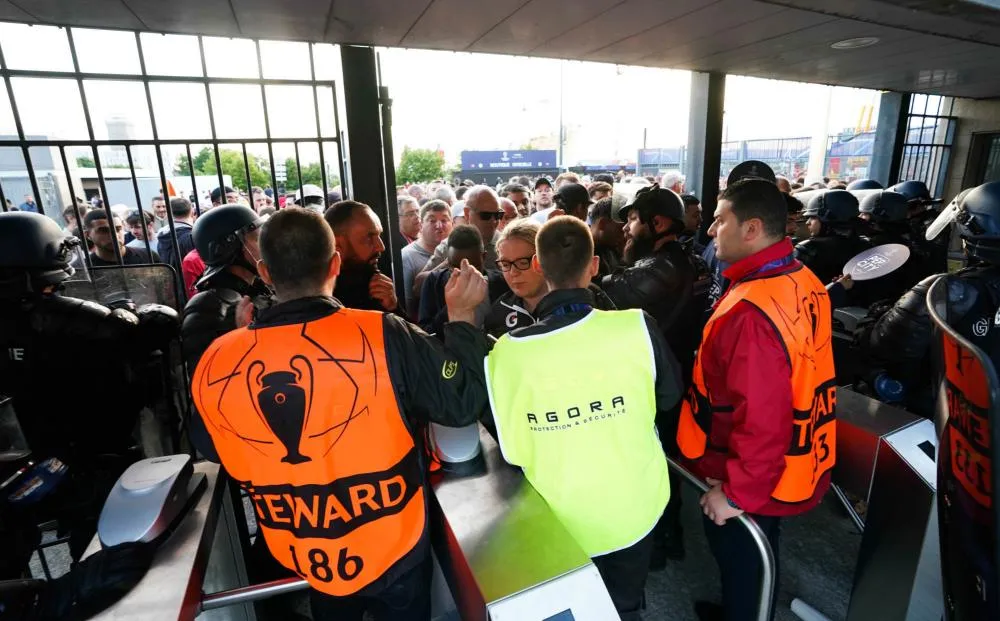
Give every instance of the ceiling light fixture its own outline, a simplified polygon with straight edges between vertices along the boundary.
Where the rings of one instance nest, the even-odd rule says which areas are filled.
[[[877,37],[858,37],[856,38],[851,38],[838,41],[831,44],[830,47],[837,50],[849,50],[865,48],[876,44],[881,40]]]

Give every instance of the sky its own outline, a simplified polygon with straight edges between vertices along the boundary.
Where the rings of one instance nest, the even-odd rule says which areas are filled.
[[[393,142],[397,160],[404,146],[444,150],[447,163],[458,163],[461,150],[556,148],[561,116],[566,135],[563,163],[634,161],[639,148],[681,146],[687,141],[690,73],[683,71],[521,57],[385,48],[379,50],[382,79],[393,100]],[[726,86],[724,137],[728,140],[808,136],[823,129],[832,134],[857,125],[867,106],[873,106],[872,120],[877,117],[878,92],[730,76]],[[13,78],[12,85],[26,134],[66,139],[87,139],[88,132],[76,80]],[[143,85],[139,81],[85,81],[85,90],[97,139],[109,139],[108,121],[127,130],[135,139],[153,138]],[[160,138],[207,138],[211,135],[204,87],[197,83],[152,83],[151,91]],[[73,70],[64,29],[0,23],[0,46],[11,69]],[[219,138],[264,137],[264,112],[258,85],[212,85],[211,90],[216,126]],[[132,32],[72,29],[82,71],[139,74],[139,57]],[[317,139],[312,88],[283,85],[266,87],[271,135]],[[202,75],[196,37],[142,33],[141,38],[148,73],[168,75]],[[252,40],[205,37],[206,66],[210,77],[258,77]],[[311,76],[307,44],[261,41],[263,77],[307,79]],[[339,81],[339,53],[335,45],[314,45],[317,79]],[[334,137],[333,90],[323,87],[319,92],[321,136]],[[0,134],[16,134],[8,97],[0,88]],[[319,161],[317,144],[299,146],[304,163]],[[295,156],[291,143],[276,144],[276,160]],[[151,149],[136,154],[141,163],[156,162]],[[169,146],[164,149],[171,164],[183,150]],[[265,145],[247,145],[250,153],[267,156]],[[336,145],[328,144],[324,152],[332,162],[336,157]]]

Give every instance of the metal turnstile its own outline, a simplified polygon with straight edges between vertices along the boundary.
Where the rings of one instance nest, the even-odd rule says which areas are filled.
[[[834,475],[834,483],[854,498],[863,500],[867,508],[862,517],[855,512],[855,519],[863,528],[863,536],[848,613],[848,621],[895,619],[910,621],[940,621],[943,611],[936,496],[936,433],[932,422],[843,388],[838,391],[838,462]],[[853,503],[847,502],[848,511],[854,511]]]

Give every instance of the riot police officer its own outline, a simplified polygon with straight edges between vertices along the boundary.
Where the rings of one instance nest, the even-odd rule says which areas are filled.
[[[955,215],[969,263],[966,268],[954,274],[948,288],[949,323],[966,338],[996,360],[1000,352],[1000,323],[997,312],[1000,302],[1000,182],[991,182],[971,190],[961,200]],[[932,323],[928,315],[926,303],[927,291],[939,276],[935,275],[922,280],[901,297],[894,306],[860,334],[858,340],[875,362],[883,365],[891,376],[906,387],[906,403],[914,412],[929,417],[933,416],[933,400],[931,394],[930,348],[932,336]]]
[[[202,354],[215,338],[249,322],[254,302],[265,305],[270,291],[257,275],[257,263],[259,256],[257,241],[262,222],[254,211],[242,205],[223,205],[208,211],[197,220],[192,233],[196,249],[206,265],[206,270],[196,286],[200,292],[190,299],[185,307],[182,328],[184,354],[189,373],[193,373],[195,367]]]
[[[60,295],[60,290],[75,271],[71,265],[79,240],[66,234],[51,218],[30,212],[0,213],[0,394],[10,397],[24,436],[37,462],[53,457],[66,468],[53,467],[66,475],[43,502],[18,509],[16,494],[0,501],[1,572],[9,574],[25,564],[38,535],[37,524],[57,518],[61,532],[69,532],[71,556],[77,560],[93,536],[101,506],[117,478],[139,455],[133,435],[141,409],[151,401],[144,375],[152,352],[164,349],[177,334],[177,312],[161,305],[111,309],[98,303]],[[24,493],[35,493],[29,484]]]
[[[879,190],[884,189],[884,186],[876,180],[868,179],[859,179],[848,184],[846,188],[848,191],[865,190]]]
[[[909,180],[898,183],[889,189],[906,197],[908,201],[908,218],[914,241],[920,256],[921,260],[925,262],[925,270],[929,275],[947,271],[948,246],[951,238],[950,230],[937,236],[932,240],[927,240],[925,234],[929,226],[937,217],[939,213],[933,206],[941,201],[931,198],[928,188],[924,182],[915,180]]]
[[[908,201],[903,195],[890,191],[870,193],[862,198],[859,207],[859,218],[867,222],[868,230],[867,239],[872,247],[888,244],[900,244],[910,249],[910,257],[902,267],[887,275],[866,283],[867,295],[855,304],[863,307],[879,300],[896,300],[911,287],[930,274],[926,270],[926,265],[918,256],[918,251],[907,220]]]
[[[616,220],[624,223],[625,237],[624,259],[632,267],[622,268],[603,278],[601,286],[619,309],[642,309],[656,319],[665,339],[679,362],[684,383],[689,382],[706,315],[711,276],[705,261],[678,240],[685,227],[685,209],[682,199],[676,193],[655,184],[639,191],[634,202],[620,207],[614,216]],[[654,544],[651,569],[663,569],[668,558],[681,559],[684,553],[679,515],[681,494],[674,494],[654,534]],[[676,415],[657,418],[660,437],[669,453],[673,451],[673,440],[676,436]],[[670,483],[680,489],[680,480]]]
[[[799,243],[795,248],[795,257],[812,271],[822,283],[828,283],[842,274],[845,263],[854,256],[868,247],[867,243],[857,235],[859,207],[857,198],[847,190],[831,190],[812,197],[802,214],[807,220],[810,238]]]

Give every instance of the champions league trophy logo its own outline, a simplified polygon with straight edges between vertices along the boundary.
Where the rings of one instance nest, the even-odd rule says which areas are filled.
[[[312,460],[299,452],[299,446],[311,403],[311,395],[304,386],[312,386],[312,366],[304,356],[294,356],[289,364],[294,371],[276,371],[264,374],[265,364],[259,360],[252,363],[248,369],[247,378],[248,390],[251,396],[256,392],[254,404],[258,414],[285,448],[286,454],[280,461],[291,464],[299,464]],[[296,363],[300,363],[303,368],[297,368]]]

